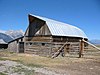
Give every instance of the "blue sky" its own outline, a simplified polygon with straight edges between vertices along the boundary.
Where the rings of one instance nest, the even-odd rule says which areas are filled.
[[[27,15],[31,13],[32,14],[33,14],[37,15],[42,16],[56,20],[73,25],[78,27],[82,29],[86,34],[89,38],[90,39],[100,39],[100,0],[0,0],[0,30],[18,30],[23,29],[21,30],[25,31],[28,25],[28,19]]]

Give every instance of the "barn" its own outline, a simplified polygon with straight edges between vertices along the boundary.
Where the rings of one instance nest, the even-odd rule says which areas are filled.
[[[7,49],[8,48],[8,44],[2,39],[0,39],[0,49]]]
[[[67,42],[66,46],[64,46],[64,53],[78,53],[80,50],[80,40],[84,39],[85,40],[87,41],[88,39],[85,33],[80,29],[79,28],[72,25],[67,24],[62,22],[57,21],[47,18],[43,17],[30,14],[28,15],[29,23],[29,24],[23,37],[18,38],[9,42],[8,48],[10,51],[19,52],[29,53],[45,56],[50,56],[56,52],[57,52],[57,51],[63,44]],[[86,44],[83,45],[86,46]]]

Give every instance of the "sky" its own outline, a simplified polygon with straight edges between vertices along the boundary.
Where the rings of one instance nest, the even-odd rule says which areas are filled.
[[[0,0],[0,31],[15,30],[21,30],[25,31],[28,26],[29,22],[28,21],[28,14],[32,14],[49,18],[59,21],[76,26],[84,31],[89,39],[91,40],[92,39],[100,39],[100,0]]]

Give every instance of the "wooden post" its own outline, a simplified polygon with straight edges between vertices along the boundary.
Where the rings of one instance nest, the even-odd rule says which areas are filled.
[[[50,58],[54,58],[58,56],[62,51],[68,42],[66,42],[62,45],[64,46],[59,47],[61,48]]]
[[[84,41],[83,40],[84,39],[80,40],[80,47],[79,54],[79,58],[81,58],[82,54],[83,56],[84,46]]]

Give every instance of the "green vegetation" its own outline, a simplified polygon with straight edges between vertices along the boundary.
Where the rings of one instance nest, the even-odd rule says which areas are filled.
[[[10,52],[10,54],[14,54],[14,52]]]
[[[19,74],[24,73],[26,75],[33,75],[34,74],[34,70],[27,70],[29,69],[22,67],[24,66],[19,65],[18,66],[12,67],[14,73],[18,73]]]
[[[0,60],[8,60],[6,58],[0,57]]]
[[[8,75],[2,72],[0,72],[0,75]]]
[[[27,66],[32,67],[43,67],[40,65],[34,64],[30,63],[32,64],[26,64]]]

